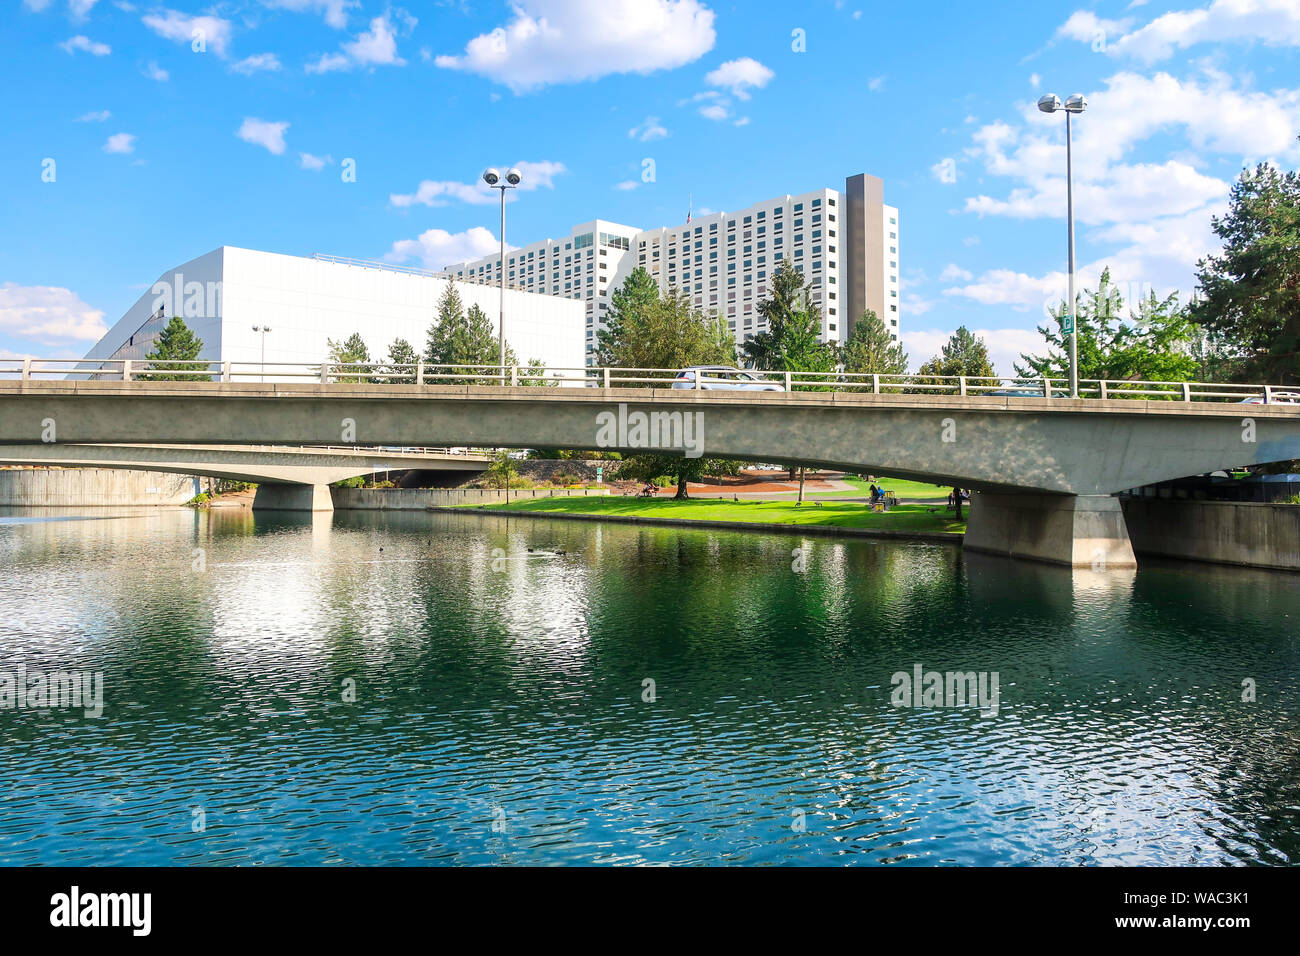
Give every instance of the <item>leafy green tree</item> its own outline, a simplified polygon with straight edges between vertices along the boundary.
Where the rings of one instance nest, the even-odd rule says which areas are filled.
[[[974,336],[965,326],[960,326],[950,337],[949,342],[943,346],[940,353],[922,365],[918,371],[921,376],[936,376],[994,377],[994,371],[988,356],[987,348],[983,340]],[[950,386],[955,383],[935,379],[935,384]],[[949,391],[945,388],[937,391]]]
[[[534,358],[529,360],[527,364],[519,369],[518,378],[518,385],[528,387],[557,387],[559,383],[546,377],[546,367],[541,359]]]
[[[725,318],[720,314],[716,314],[712,319],[707,321],[708,343],[708,349],[710,353],[719,356],[717,364],[732,366],[736,365],[738,350],[734,332],[729,326]]]
[[[188,327],[180,316],[173,316],[160,334],[153,350],[145,355],[153,370],[196,371],[196,366],[186,366],[184,362],[197,360],[204,344]],[[141,379],[155,381],[204,381],[204,376],[189,374],[167,374],[154,371],[137,376]]]
[[[734,338],[728,352],[717,339],[716,332],[702,313],[693,308],[686,294],[674,287],[661,297],[656,288],[654,300],[649,300],[644,284],[634,284],[632,275],[617,293],[628,292],[621,299],[615,324],[602,331],[606,333],[600,348],[601,361],[611,367],[664,369],[675,370],[695,365],[726,364],[734,357]],[[652,387],[651,383],[642,383],[642,387]]]
[[[908,358],[901,345],[894,341],[884,323],[873,310],[867,309],[855,325],[849,339],[840,350],[839,358],[845,372],[863,374],[901,375],[907,372]]]
[[[331,365],[369,364],[371,360],[366,344],[359,333],[354,333],[341,343],[327,337]],[[360,383],[371,382],[374,378],[362,371],[350,370],[335,376],[334,380],[339,382]]]
[[[1212,227],[1224,244],[1222,254],[1209,256],[1198,263],[1199,295],[1191,310],[1191,318],[1205,329],[1237,363],[1236,378],[1285,384],[1300,382],[1300,174],[1294,171],[1284,173],[1263,162],[1253,170],[1244,170],[1231,190],[1227,215],[1213,218]]]
[[[822,317],[802,274],[795,270],[789,259],[784,259],[772,277],[768,297],[758,304],[758,313],[766,323],[766,328],[741,346],[753,368],[760,370],[831,373],[836,363],[834,348],[820,341]]]
[[[416,380],[416,372],[410,368],[402,368],[402,366],[415,366],[419,360],[419,355],[411,344],[406,339],[398,337],[388,348],[388,366],[385,370],[385,377],[386,381],[397,384],[414,384]]]
[[[500,450],[494,455],[491,463],[486,471],[486,477],[490,485],[505,491],[508,499],[508,489],[519,477],[513,461],[506,450]]]
[[[605,320],[605,327],[598,330],[596,352],[598,365],[605,367],[615,367],[622,364],[619,360],[628,347],[629,326],[639,327],[645,324],[647,313],[660,301],[660,291],[657,283],[644,267],[636,267],[629,275],[622,285],[611,293]]]
[[[1097,290],[1085,290],[1076,298],[1076,320],[1079,379],[1178,381],[1193,378],[1198,364],[1191,351],[1198,338],[1196,327],[1188,320],[1186,310],[1179,306],[1176,294],[1160,299],[1153,290],[1137,303],[1137,310],[1126,313],[1120,291],[1111,283],[1109,269],[1103,271]],[[1069,335],[1061,331],[1068,312],[1066,301],[1049,312],[1056,324],[1038,327],[1048,346],[1046,355],[1023,355],[1015,365],[1016,375],[1027,378],[1069,379]]]

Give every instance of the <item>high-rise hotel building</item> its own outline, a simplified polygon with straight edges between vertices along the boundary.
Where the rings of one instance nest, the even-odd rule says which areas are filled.
[[[766,328],[757,309],[779,264],[788,258],[805,277],[822,315],[822,341],[844,342],[864,310],[875,310],[896,341],[900,330],[898,210],[883,203],[883,182],[878,178],[862,174],[848,178],[843,191],[825,189],[768,200],[734,212],[717,212],[692,218],[684,225],[646,230],[597,219],[574,227],[569,238],[534,243],[506,253],[506,287],[585,301],[585,335],[588,365],[592,363],[597,331],[603,327],[610,295],[636,266],[644,267],[663,289],[673,286],[686,292],[695,306],[710,315],[723,315],[740,343]],[[447,267],[444,274],[474,283],[497,284],[500,280],[499,255]]]

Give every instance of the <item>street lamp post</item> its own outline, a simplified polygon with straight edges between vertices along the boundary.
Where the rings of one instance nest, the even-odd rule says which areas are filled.
[[[261,375],[260,379],[264,384],[265,378],[265,335],[271,331],[270,325],[256,325],[252,326],[252,331],[261,333]]]
[[[490,187],[500,190],[501,201],[499,299],[498,339],[499,343],[499,364],[501,372],[501,384],[505,384],[506,351],[504,333],[504,298],[506,273],[505,266],[505,198],[507,189],[516,188],[522,180],[522,173],[516,168],[508,168],[503,177],[496,168],[488,168],[482,174],[482,180]]]
[[[1074,228],[1072,185],[1072,133],[1071,120],[1072,114],[1082,113],[1087,107],[1085,96],[1075,93],[1063,103],[1056,94],[1046,94],[1037,101],[1038,110],[1046,113],[1065,112],[1066,120],[1067,172],[1068,283],[1068,315],[1070,342],[1070,398],[1078,398],[1077,321],[1076,310]]]

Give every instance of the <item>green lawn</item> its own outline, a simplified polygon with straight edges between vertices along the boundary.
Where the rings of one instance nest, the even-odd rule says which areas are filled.
[[[530,499],[509,504],[484,506],[487,510],[624,516],[858,528],[898,531],[965,532],[965,521],[958,522],[940,503],[934,513],[928,513],[935,505],[901,505],[885,513],[872,513],[864,504],[829,502],[821,506],[807,501],[801,506],[789,501],[731,501],[723,499],[696,499],[685,501],[614,496],[601,497],[563,497]]]
[[[931,483],[881,477],[876,482],[877,486],[895,493],[899,500],[920,500],[946,502],[951,490],[950,486],[936,486]],[[858,490],[843,492],[818,493],[817,498],[850,497],[864,496],[869,493],[870,482],[847,474],[843,480]]]

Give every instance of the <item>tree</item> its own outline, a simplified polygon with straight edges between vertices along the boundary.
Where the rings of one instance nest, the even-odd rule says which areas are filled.
[[[505,490],[507,504],[509,499],[509,487],[518,477],[518,473],[507,451],[501,450],[494,455],[492,462],[486,471],[486,476],[490,485]]]
[[[629,325],[636,326],[642,324],[648,311],[660,301],[660,294],[658,284],[644,267],[637,266],[629,275],[622,285],[611,293],[604,325],[597,333],[596,355],[598,364],[603,367],[613,367],[620,365],[619,358],[626,348]]]
[[[1079,379],[1108,380],[1174,381],[1192,378],[1198,365],[1191,351],[1196,342],[1198,329],[1188,320],[1186,310],[1179,306],[1176,294],[1161,298],[1153,291],[1139,301],[1137,311],[1126,314],[1120,291],[1111,284],[1110,273],[1106,268],[1095,291],[1085,290],[1076,297],[1076,331]],[[1069,379],[1069,335],[1061,331],[1068,312],[1066,301],[1049,312],[1056,324],[1037,328],[1049,347],[1045,356],[1023,355],[1014,368],[1020,377]]]
[[[415,366],[419,360],[419,355],[408,341],[399,337],[388,347],[388,366],[385,370],[385,379],[389,382],[399,384],[414,384],[416,380],[416,372],[410,368],[402,368],[402,366]]]
[[[945,376],[994,377],[994,371],[983,339],[977,338],[964,326],[960,326],[951,336],[948,343],[943,346],[940,354],[935,356],[920,367],[919,374],[927,376]],[[940,381],[936,383],[951,387],[952,382]]]
[[[427,365],[498,366],[500,357],[497,336],[489,318],[478,305],[471,305],[467,313],[453,282],[449,280],[439,301],[436,319],[428,331],[424,356]],[[488,384],[498,377],[488,374],[481,377],[465,378],[431,376],[427,381],[448,384]],[[506,365],[515,365],[517,361],[512,349],[506,348]],[[473,374],[464,369],[451,371],[451,376]]]
[[[1290,384],[1300,381],[1300,174],[1294,171],[1283,173],[1268,163],[1261,163],[1253,170],[1244,170],[1231,190],[1227,215],[1212,218],[1212,228],[1225,245],[1220,255],[1207,257],[1198,263],[1199,296],[1190,315],[1238,361],[1236,378]]]
[[[326,338],[329,351],[329,360],[332,365],[369,364],[371,360],[366,344],[359,334],[355,332],[342,342]],[[343,372],[334,379],[340,382],[361,383],[373,381],[372,377],[363,371],[354,371]]]
[[[729,326],[725,318],[720,314],[716,314],[712,319],[707,321],[706,325],[708,336],[708,351],[712,354],[719,356],[718,364],[733,366],[737,363],[737,345],[734,332]]]
[[[673,287],[661,297],[656,287],[653,300],[649,298],[647,289],[635,271],[615,294],[620,299],[614,323],[603,330],[599,353],[601,362],[611,367],[664,369],[675,370],[695,365],[725,364],[734,359],[734,339],[728,353],[702,313],[694,309],[685,293]],[[651,388],[653,383],[635,383]]]
[[[845,372],[863,374],[901,375],[907,373],[908,357],[900,345],[894,341],[884,323],[873,310],[867,309],[855,325],[849,338],[840,351],[839,358]]]
[[[144,356],[154,370],[195,371],[197,367],[183,363],[197,360],[204,344],[188,327],[180,316],[173,316],[156,341],[154,350]],[[190,374],[160,374],[156,371],[139,375],[140,379],[155,381],[201,381],[206,377]]]
[[[834,368],[836,360],[833,348],[820,341],[821,314],[801,273],[794,269],[789,259],[784,259],[779,265],[771,280],[768,297],[758,304],[758,313],[767,326],[743,344],[742,348],[754,369],[830,373]]]
[[[555,387],[560,383],[546,377],[546,368],[542,360],[534,358],[529,360],[526,366],[520,368],[518,375],[518,385],[528,387]]]

